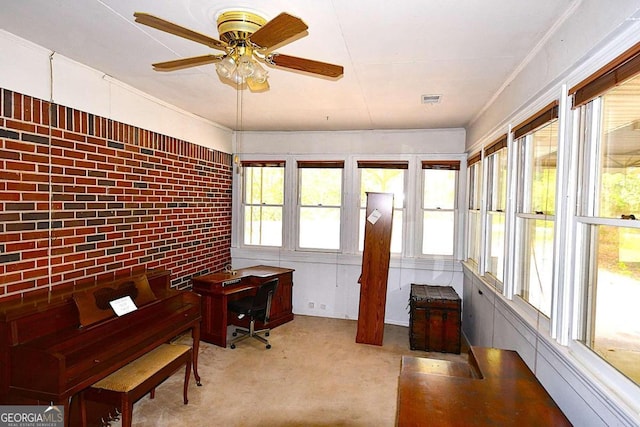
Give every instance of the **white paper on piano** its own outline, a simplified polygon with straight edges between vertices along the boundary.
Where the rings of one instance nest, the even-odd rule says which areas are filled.
[[[367,219],[371,224],[375,224],[382,215],[383,214],[379,211],[380,210],[374,209]]]
[[[137,310],[137,307],[134,302],[130,296],[125,296],[118,299],[109,302],[109,303],[118,317],[131,312]]]

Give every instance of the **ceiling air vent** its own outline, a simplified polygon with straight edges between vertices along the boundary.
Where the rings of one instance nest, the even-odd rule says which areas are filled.
[[[421,99],[422,104],[432,104],[439,103],[440,101],[441,96],[439,95],[423,95],[422,94]]]

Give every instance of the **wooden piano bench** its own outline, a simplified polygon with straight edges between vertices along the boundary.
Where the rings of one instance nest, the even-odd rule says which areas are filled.
[[[119,369],[81,392],[79,398],[82,421],[83,426],[87,425],[86,405],[85,400],[96,401],[110,404],[120,408],[123,427],[130,427],[132,423],[133,404],[146,394],[150,392],[150,398],[154,398],[156,387],[181,367],[186,364],[183,394],[184,404],[188,403],[187,393],[192,361],[192,350],[190,346],[175,344],[162,344],[162,345]]]

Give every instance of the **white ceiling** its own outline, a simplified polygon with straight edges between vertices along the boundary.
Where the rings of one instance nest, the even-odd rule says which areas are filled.
[[[3,2],[0,12],[0,28],[107,74],[136,88],[188,111],[233,129],[256,130],[320,130],[417,129],[465,127],[477,117],[509,80],[559,18],[576,0],[403,0],[394,2],[379,0],[106,0],[23,0]],[[307,35],[277,49],[281,53],[342,65],[345,70],[343,78],[331,80],[277,68],[269,68],[270,91],[262,93],[242,92],[241,123],[236,112],[238,101],[235,88],[222,82],[211,65],[171,72],[152,71],[151,63],[218,52],[200,44],[135,23],[133,15],[135,11],[147,12],[182,26],[219,38],[215,22],[217,11],[237,7],[254,9],[269,19],[284,11],[303,19],[309,27]],[[441,102],[434,105],[421,105],[421,95],[441,94]]]

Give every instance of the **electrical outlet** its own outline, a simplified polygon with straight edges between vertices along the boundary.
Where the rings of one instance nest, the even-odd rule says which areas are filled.
[[[309,302],[308,304],[309,308],[313,308],[312,309],[315,307],[315,303],[313,302]]]

